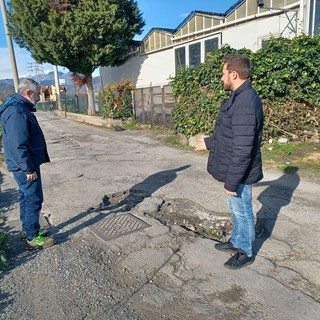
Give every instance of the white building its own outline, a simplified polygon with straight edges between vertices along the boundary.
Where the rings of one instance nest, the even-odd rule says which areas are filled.
[[[218,13],[199,11],[192,11],[187,18],[180,23],[176,29],[152,28],[142,41],[134,43],[130,59],[123,65],[119,67],[100,67],[100,73],[102,85],[108,85],[125,80],[130,80],[136,88],[164,85],[168,84],[170,76],[174,76],[182,68],[188,67],[192,68],[204,62],[208,53],[226,44],[236,49],[247,48],[255,51],[262,47],[263,43],[271,37],[285,37],[292,38],[302,34],[313,35],[320,33],[320,0],[238,0],[224,13]]]

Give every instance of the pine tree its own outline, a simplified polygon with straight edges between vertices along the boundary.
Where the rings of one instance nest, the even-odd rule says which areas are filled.
[[[98,66],[117,66],[123,64],[129,57],[131,42],[134,36],[141,33],[145,24],[136,2],[131,0],[12,0],[8,4],[8,17],[10,34],[19,46],[28,50],[37,63],[48,63],[65,67],[74,73],[74,81],[80,84],[87,84],[89,103],[88,114],[95,114],[94,106],[92,74]]]

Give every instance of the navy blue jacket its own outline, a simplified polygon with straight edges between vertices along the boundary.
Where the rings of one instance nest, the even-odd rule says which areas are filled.
[[[15,94],[14,96],[7,99],[0,107],[0,112],[2,127],[4,153],[8,171],[23,171],[27,173],[31,173],[35,171],[35,168],[46,162],[50,162],[44,136],[36,118],[33,113],[35,110],[34,105],[28,100],[19,94]]]
[[[230,98],[223,103],[220,113],[218,116],[213,134],[209,137],[205,139],[207,149],[210,150],[208,161],[208,172],[217,180],[225,183],[224,186],[226,190],[235,192],[238,188],[240,184],[250,184],[255,183],[263,178],[261,152],[260,147],[262,138],[263,122],[263,112],[262,105],[257,93],[253,88],[250,80],[247,80],[231,94]]]

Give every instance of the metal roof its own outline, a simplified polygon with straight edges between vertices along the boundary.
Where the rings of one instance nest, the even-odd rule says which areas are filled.
[[[223,18],[225,15],[221,13],[217,13],[205,11],[200,11],[197,10],[193,11],[179,24],[175,30],[175,32],[182,28],[191,18],[197,14],[210,16],[213,17]]]
[[[235,4],[230,7],[225,13],[225,17],[226,16],[228,15],[240,5],[247,0],[238,0]]]
[[[141,41],[143,42],[145,39],[149,37],[152,32],[157,31],[161,31],[172,34],[176,33],[179,29],[180,29],[192,18],[197,14],[213,17],[215,17],[219,19],[221,19],[227,16],[246,0],[238,0],[238,1],[223,13],[218,13],[207,11],[194,10],[174,29],[163,28],[155,27],[150,30]]]
[[[147,38],[149,37],[151,33],[155,31],[158,31],[162,32],[161,31],[165,33],[174,34],[176,29],[163,28],[157,27],[153,27],[144,37],[141,41],[142,42]]]

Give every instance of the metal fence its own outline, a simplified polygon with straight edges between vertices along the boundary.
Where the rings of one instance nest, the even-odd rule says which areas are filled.
[[[37,109],[47,111],[51,111],[57,109],[57,105],[56,101],[46,101],[44,102],[38,102],[36,106]]]
[[[175,106],[172,91],[172,87],[168,85],[164,86],[156,86],[145,88],[141,88],[135,89],[134,102],[134,106],[135,116],[139,124],[145,124],[153,126],[160,126],[164,128],[170,129],[172,122],[172,110]]]
[[[171,86],[166,85],[164,86],[152,86],[144,88],[138,88],[134,90],[134,106],[133,108],[134,116],[139,124],[154,126],[159,126],[167,129],[171,129],[172,119],[172,110],[175,105]],[[87,114],[88,110],[88,98],[87,94],[69,94],[65,93],[60,95],[62,110],[69,112]],[[56,107],[55,102],[44,102],[41,106],[45,111]],[[96,110],[99,114],[97,103],[96,105]]]
[[[88,110],[88,98],[87,94],[61,94],[60,96],[62,107],[62,109],[68,112],[78,113],[87,114]]]

